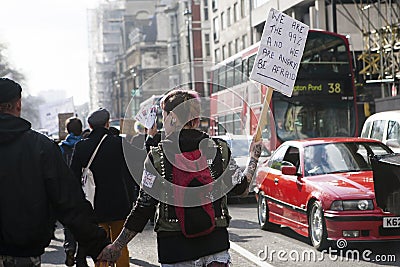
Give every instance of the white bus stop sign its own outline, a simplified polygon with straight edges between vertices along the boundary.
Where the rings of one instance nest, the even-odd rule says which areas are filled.
[[[297,74],[307,38],[309,27],[305,24],[296,20],[285,14],[272,8],[269,13],[267,22],[265,26],[258,51],[250,77],[252,79],[268,86],[290,97],[292,93]]]

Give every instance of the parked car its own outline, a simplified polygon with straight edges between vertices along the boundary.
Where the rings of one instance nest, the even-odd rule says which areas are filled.
[[[308,139],[285,142],[271,155],[270,159],[259,167],[256,176],[256,189],[258,204],[258,218],[261,229],[267,230],[276,225],[288,226],[301,235],[309,237],[313,246],[321,251],[329,245],[329,240],[345,239],[349,241],[387,240],[400,239],[400,223],[393,228],[384,223],[395,215],[378,207],[374,192],[373,173],[370,160],[375,155],[384,155],[393,153],[391,149],[378,140],[349,137],[331,138]]]
[[[394,151],[397,153],[400,153],[400,110],[391,111],[379,112],[374,114],[367,118],[367,119],[364,123],[361,134],[361,137],[366,138],[370,138],[379,140],[390,147]]]
[[[222,135],[213,137],[218,138],[225,140],[228,144],[231,150],[231,154],[242,171],[245,169],[249,160],[249,150],[252,139],[252,136],[246,135]],[[263,146],[261,153],[261,157],[259,159],[259,164],[263,163],[270,156],[270,152]],[[255,186],[255,179],[253,179],[253,183],[250,186],[250,195],[251,201],[254,201],[254,194],[253,194]],[[240,201],[241,197],[228,193],[228,197],[230,202],[234,202],[235,200]]]
[[[232,156],[235,160],[239,167],[243,170],[245,169],[249,160],[249,150],[252,139],[252,136],[246,135],[221,135],[219,136],[215,136],[213,137],[219,138],[225,140],[228,144],[231,150]],[[268,150],[263,146],[260,159],[259,158],[259,162],[264,162],[270,154]]]

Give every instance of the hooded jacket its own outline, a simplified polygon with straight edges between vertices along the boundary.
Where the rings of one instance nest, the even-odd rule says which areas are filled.
[[[77,136],[72,133],[70,134],[68,134],[65,140],[61,141],[60,148],[62,152],[63,157],[68,166],[71,164],[72,156],[74,147],[76,143],[82,139],[82,136]]]
[[[88,254],[95,259],[108,242],[105,231],[94,223],[94,215],[90,204],[85,198],[79,182],[75,178],[63,159],[57,144],[45,136],[31,129],[31,124],[24,119],[7,114],[0,113],[0,154],[2,158],[0,162],[0,255],[5,255],[17,257],[27,257],[38,256],[44,253],[44,249],[49,245],[54,229],[54,224],[57,219],[71,230],[78,242],[88,249]]]

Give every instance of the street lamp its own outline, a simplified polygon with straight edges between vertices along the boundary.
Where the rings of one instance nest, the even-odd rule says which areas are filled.
[[[192,83],[193,79],[192,74],[192,53],[191,36],[190,31],[191,33],[191,24],[192,12],[187,7],[184,12],[183,14],[186,19],[187,31],[187,40],[188,52],[189,70],[189,88],[191,89],[193,88]]]
[[[136,81],[137,77],[137,73],[136,73],[134,68],[133,67],[130,71],[133,82],[133,87],[131,91],[131,95],[134,99],[134,108],[133,113],[134,115],[138,113],[139,109],[139,98],[141,97],[139,83]]]
[[[119,106],[120,101],[119,96],[120,98],[120,82],[117,77],[113,77],[114,81],[113,80],[114,86],[112,101],[113,114],[116,116],[118,116],[120,113],[120,104]]]

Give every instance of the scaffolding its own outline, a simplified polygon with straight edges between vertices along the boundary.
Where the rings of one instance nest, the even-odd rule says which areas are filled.
[[[399,64],[400,60],[400,9],[399,0],[395,0],[373,1],[369,0],[365,1],[350,1],[338,0],[335,2],[343,7],[336,10],[359,29],[363,37],[363,50],[357,58],[360,62],[359,74],[363,79],[365,83],[372,83],[391,84],[395,85],[400,80],[400,68]],[[349,4],[353,4],[356,8],[356,12],[349,11]]]

